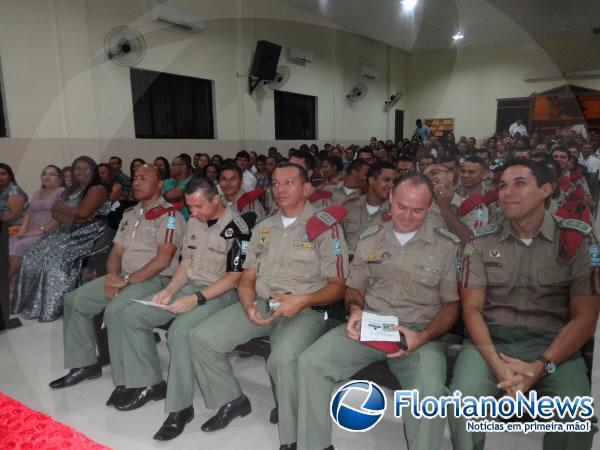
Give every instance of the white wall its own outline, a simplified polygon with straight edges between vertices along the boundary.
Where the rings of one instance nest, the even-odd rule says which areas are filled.
[[[566,50],[569,46],[564,42],[560,43],[566,59],[570,60],[569,64],[552,59],[536,44],[531,42],[517,47],[491,47],[461,48],[454,50],[413,54],[409,55],[408,80],[408,94],[409,113],[405,121],[405,126],[410,132],[414,127],[414,121],[418,118],[455,118],[455,135],[474,136],[479,139],[489,136],[495,132],[497,104],[496,99],[515,97],[526,97],[535,92],[542,92],[569,83],[600,90],[600,79],[562,79],[551,81],[529,83],[524,81],[524,77],[560,72],[564,70],[557,67],[583,68],[585,63],[589,64],[588,56],[598,51],[590,47],[579,47],[574,41],[569,55]]]
[[[284,151],[296,142],[274,142],[273,92],[261,87],[252,97],[247,94],[247,74],[257,39],[265,39],[284,46],[279,63],[291,67],[291,78],[282,90],[318,96],[318,141],[365,142],[372,134],[384,138],[394,135],[383,106],[390,84],[398,90],[405,81],[405,53],[396,49],[389,53],[396,59],[389,69],[400,71],[388,84],[388,46],[347,32],[275,0],[261,1],[261,7],[251,10],[246,2],[229,0],[221,3],[208,2],[206,28],[201,34],[189,34],[150,20],[147,0],[120,1],[116,0],[74,2],[66,0],[26,0],[19,2],[0,2],[0,51],[10,138],[0,140],[0,159],[15,167],[19,181],[26,189],[38,185],[37,177],[43,165],[50,163],[67,164],[82,152],[101,160],[113,154],[120,154],[126,162],[137,155],[150,160],[161,154],[171,157],[181,152],[204,151],[232,155],[241,148],[263,152],[273,143]],[[148,49],[141,68],[215,80],[216,140],[137,140],[134,131],[129,69],[104,61],[102,43],[106,32],[118,25],[131,25],[145,35]],[[383,77],[370,83],[367,98],[351,106],[345,101],[345,94],[361,79],[357,68],[365,62],[381,71]],[[303,66],[287,61],[285,50],[290,45],[315,52],[314,62]],[[197,3],[181,1],[182,6],[192,10]],[[226,18],[227,14],[246,18]]]

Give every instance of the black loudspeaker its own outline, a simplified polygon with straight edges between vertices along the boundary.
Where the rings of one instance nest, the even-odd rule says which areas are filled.
[[[250,72],[251,76],[259,79],[260,80],[266,80],[270,81],[274,80],[281,50],[281,46],[261,39],[257,44]]]

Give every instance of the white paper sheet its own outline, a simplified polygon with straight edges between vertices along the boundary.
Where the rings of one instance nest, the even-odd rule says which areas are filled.
[[[153,307],[161,309],[166,309],[168,305],[165,305],[154,303],[151,301],[139,299],[130,299],[133,301],[144,305]]]
[[[394,316],[383,316],[367,312],[363,312],[361,324],[361,332],[360,341],[383,341],[400,342],[400,335],[396,327],[398,324],[398,318]]]

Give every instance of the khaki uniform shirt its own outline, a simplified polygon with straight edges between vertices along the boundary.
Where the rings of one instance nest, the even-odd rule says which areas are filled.
[[[370,215],[367,209],[366,195],[362,195],[357,201],[348,204],[348,213],[343,222],[343,227],[350,255],[354,255],[359,237],[367,228],[378,225],[383,222],[383,217],[384,213],[389,211],[390,207],[387,200],[380,206],[378,211]]]
[[[361,189],[357,188],[349,195],[346,194],[343,183],[331,191],[332,195],[331,204],[336,206],[336,204],[348,207],[353,202],[357,201],[362,195]]]
[[[350,288],[359,289],[365,292],[365,310],[378,314],[395,316],[403,323],[428,323],[435,317],[445,303],[459,301],[456,272],[459,240],[453,234],[451,239],[437,232],[434,225],[428,218],[419,229],[414,237],[402,246],[398,241],[393,231],[393,222],[387,222],[379,232],[359,240],[346,284]]]
[[[245,212],[250,211],[254,211],[257,215],[256,223],[262,220],[266,215],[264,208],[262,204],[259,199],[257,199],[249,204],[240,211],[239,211],[237,206],[237,202],[241,196],[245,193],[243,190],[240,190],[233,201],[230,203],[226,200],[224,194],[221,194],[221,203],[226,207],[230,208],[234,215],[240,215]]]
[[[559,256],[560,219],[546,211],[540,231],[528,246],[515,236],[507,219],[497,225],[494,232],[477,237],[465,247],[461,281],[463,287],[485,290],[485,302],[483,313],[486,323],[543,332],[556,333],[569,321],[569,299],[576,296],[587,296],[592,295],[590,264],[585,240],[569,264]]]
[[[177,267],[179,259],[179,251],[185,232],[186,222],[179,211],[173,211],[151,220],[145,218],[145,213],[157,206],[167,208],[173,206],[162,198],[157,200],[155,204],[147,208],[142,208],[140,203],[124,212],[113,242],[123,246],[125,250],[122,257],[121,266],[122,270],[128,273],[136,272],[150,262],[157,254],[157,247],[163,244],[172,244],[177,247],[177,251],[172,260],[170,265],[158,275],[171,276]]]
[[[198,220],[193,217],[189,219],[183,244],[182,257],[185,259],[191,258],[192,262],[187,272],[188,279],[200,285],[208,286],[212,284],[226,272],[227,255],[233,243],[233,240],[227,240],[220,236],[220,234],[228,223],[232,221],[234,217],[233,211],[229,208],[225,208],[224,213],[213,226],[209,227],[206,223]]]
[[[243,267],[245,269],[253,269],[257,270],[256,290],[257,296],[265,299],[269,298],[271,293],[289,293],[298,295],[313,293],[325,287],[328,283],[328,278],[346,278],[348,269],[348,251],[341,227],[337,225],[325,231],[312,241],[307,240],[306,223],[315,214],[315,208],[307,201],[303,210],[294,223],[284,228],[280,212],[267,218],[255,227]]]

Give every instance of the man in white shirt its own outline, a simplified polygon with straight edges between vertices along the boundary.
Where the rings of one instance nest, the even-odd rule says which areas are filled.
[[[245,192],[249,192],[255,189],[257,184],[257,180],[256,178],[249,169],[250,159],[250,154],[244,150],[240,150],[236,155],[236,164],[240,169],[243,173],[242,180],[242,188]]]
[[[516,133],[518,133],[522,136],[527,136],[528,134],[526,126],[523,123],[521,119],[517,119],[517,121],[510,125],[509,129],[509,133],[511,137],[515,136]]]

